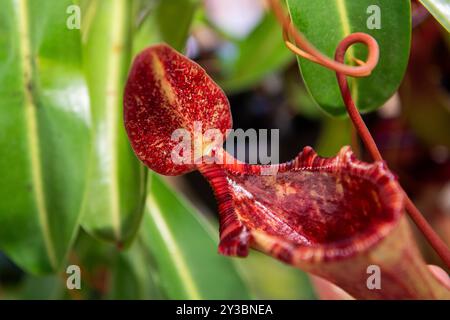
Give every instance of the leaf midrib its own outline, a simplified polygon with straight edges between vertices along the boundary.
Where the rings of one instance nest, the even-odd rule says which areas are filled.
[[[125,16],[127,12],[125,1],[114,1],[113,7],[111,32],[112,36],[111,46],[112,51],[109,57],[108,66],[107,70],[111,70],[107,76],[106,90],[106,101],[105,106],[106,110],[109,133],[108,133],[110,149],[113,156],[111,160],[110,183],[110,189],[111,221],[116,239],[120,240],[122,235],[120,213],[119,171],[118,160],[118,118],[119,110],[116,110],[120,104],[119,98],[119,92],[121,85],[121,79],[122,55],[123,53],[126,24]]]
[[[18,21],[20,60],[22,68],[22,76],[25,100],[25,119],[26,125],[28,146],[30,154],[30,162],[32,177],[33,190],[37,208],[38,218],[40,224],[46,250],[51,266],[56,269],[57,263],[56,254],[50,231],[49,216],[46,203],[41,166],[40,146],[39,137],[38,122],[36,112],[36,106],[34,94],[32,90],[33,75],[31,41],[29,33],[28,0],[18,1]]]

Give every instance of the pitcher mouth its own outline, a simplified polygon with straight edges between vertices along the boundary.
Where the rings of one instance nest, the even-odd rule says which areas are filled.
[[[219,252],[226,255],[246,256],[250,246],[289,263],[297,260],[308,262],[343,259],[367,250],[386,236],[396,225],[403,213],[403,194],[393,174],[380,161],[370,164],[358,161],[348,146],[344,147],[335,158],[321,158],[308,146],[293,160],[283,164],[270,166],[277,174],[269,175],[261,175],[262,170],[268,170],[267,166],[251,165],[241,163],[229,165],[204,167],[201,171],[209,181],[215,192],[219,205],[221,224],[221,241],[219,247]]]

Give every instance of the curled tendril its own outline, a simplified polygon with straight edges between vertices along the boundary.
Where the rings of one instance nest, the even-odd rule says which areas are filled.
[[[357,77],[364,77],[370,75],[377,65],[379,58],[379,47],[377,41],[370,35],[363,33],[355,33],[348,36],[345,40],[354,43],[362,43],[366,45],[368,49],[368,57],[365,62],[355,59],[358,66],[351,66],[337,61],[328,57],[322,53],[316,48],[293,26],[289,17],[285,13],[278,0],[268,0],[270,6],[280,24],[283,28],[283,36],[286,46],[293,52],[298,55],[321,65],[327,68],[348,76]],[[293,38],[294,43],[290,41],[290,37]]]
[[[348,76],[357,77],[368,77],[378,64],[379,56],[379,47],[377,42],[371,35],[364,33],[353,33],[344,38],[339,44],[336,50],[335,59],[333,60],[322,53],[316,48],[292,25],[290,17],[286,15],[278,0],[267,0],[269,5],[283,29],[283,38],[288,49],[297,55],[319,64],[327,68],[336,72],[341,93],[348,113],[352,121],[353,125],[371,156],[375,161],[384,161],[384,160],[370,132],[364,122],[352,98],[346,77]],[[450,267],[450,251],[445,243],[438,236],[403,189],[405,196],[405,208],[411,218],[420,230],[430,244],[448,267]],[[359,66],[352,66],[344,64],[345,58],[345,54],[350,47],[357,43],[361,43],[366,45],[368,50],[368,57],[365,62],[352,57],[353,61]],[[291,37],[295,43],[291,42]]]
[[[340,89],[347,111],[358,134],[372,158],[376,161],[384,161],[384,160],[373,138],[363,120],[351,96],[348,83],[345,75],[338,72],[336,73]],[[448,267],[450,267],[450,252],[443,240],[437,235],[410,198],[404,190],[402,189],[405,199],[405,208],[411,218],[420,230],[430,244]],[[343,62],[344,60],[345,54],[349,47],[357,41],[350,36],[341,41],[336,51],[335,57],[336,61]]]

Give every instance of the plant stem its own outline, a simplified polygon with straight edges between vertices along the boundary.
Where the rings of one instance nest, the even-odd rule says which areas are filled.
[[[374,140],[362,118],[352,98],[346,77],[343,73],[338,72],[336,73],[340,89],[346,108],[354,126],[371,156],[376,161],[384,161],[384,160]],[[437,253],[448,267],[450,267],[450,251],[446,245],[435,232],[403,189],[405,200],[405,208],[411,218]],[[350,46],[358,42],[358,40],[352,34],[341,41],[336,51],[335,60],[342,63],[344,63],[345,53]]]
[[[351,130],[351,147],[353,151],[358,158],[362,158],[362,154],[360,146],[359,135],[354,125],[352,123]]]

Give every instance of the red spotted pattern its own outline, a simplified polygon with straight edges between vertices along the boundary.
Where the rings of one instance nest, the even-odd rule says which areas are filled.
[[[223,91],[213,81],[200,66],[166,45],[162,44],[147,48],[136,57],[130,72],[124,95],[124,117],[126,130],[132,146],[139,159],[150,168],[159,173],[167,175],[178,175],[194,170],[196,166],[191,163],[185,164],[173,164],[171,154],[178,142],[172,140],[172,133],[177,129],[184,128],[190,133],[193,142],[194,123],[197,121],[201,123],[203,133],[209,128],[219,129],[224,136],[225,141],[225,131],[233,126],[228,100]],[[192,147],[191,159],[194,160],[194,147]]]
[[[336,259],[350,256],[357,252],[368,248],[382,238],[397,222],[403,212],[403,197],[395,178],[382,163],[367,164],[356,160],[349,148],[345,147],[335,158],[319,158],[311,148],[307,148],[295,159],[291,162],[276,166],[277,173],[273,175],[261,175],[263,166],[240,164],[220,166],[205,166],[200,169],[212,186],[218,199],[221,222],[221,235],[220,252],[227,255],[246,256],[250,245],[261,249],[286,262],[291,263],[296,253],[301,254],[311,260]],[[256,233],[264,238],[263,244],[258,242],[259,237],[252,237]],[[268,248],[267,243],[272,243]]]

